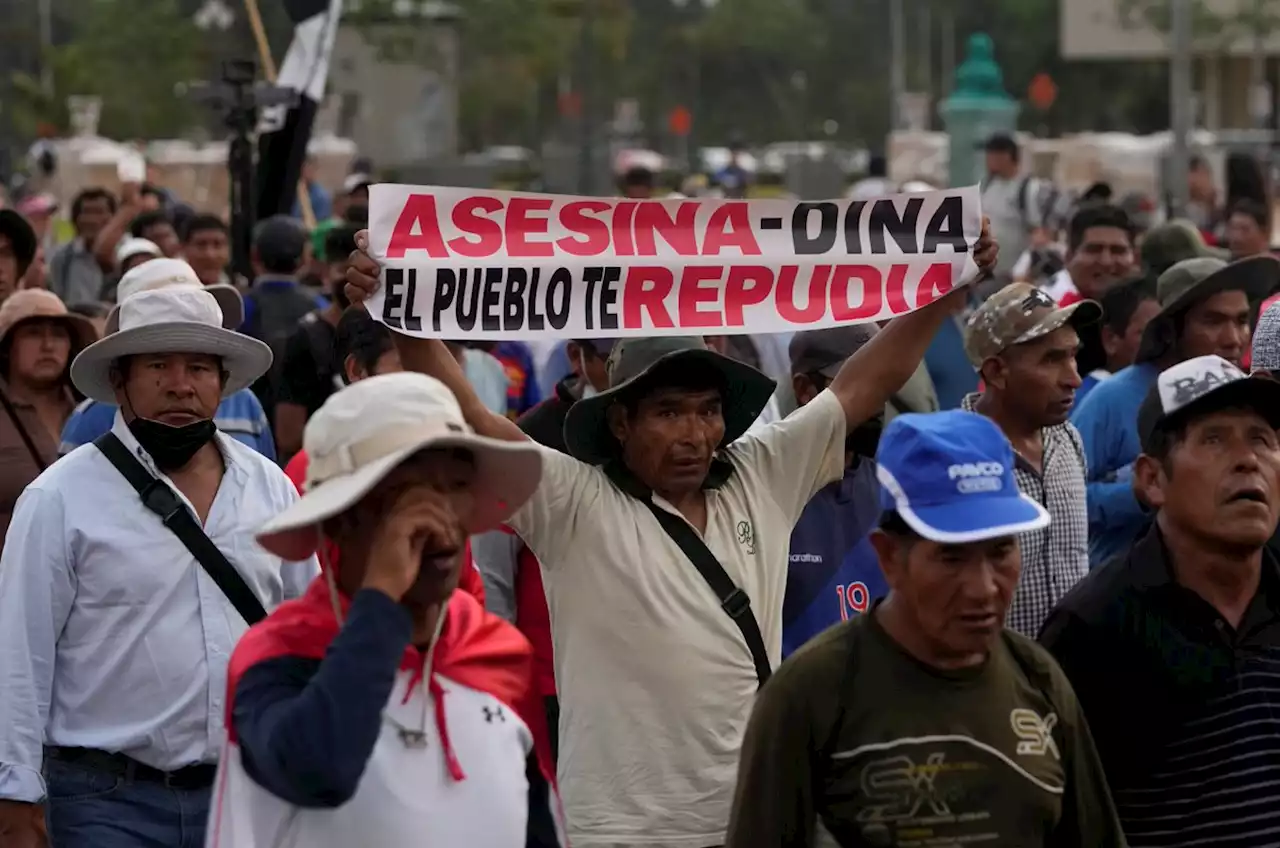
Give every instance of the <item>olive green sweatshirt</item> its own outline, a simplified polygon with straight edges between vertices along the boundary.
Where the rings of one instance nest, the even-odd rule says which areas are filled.
[[[884,848],[1123,848],[1125,842],[1093,742],[1070,684],[1047,652],[1033,642],[1007,630],[983,666],[948,672],[929,667],[912,657],[886,634],[874,611],[828,630],[786,661],[760,692],[745,738],[727,848],[810,848],[823,827],[838,845]]]

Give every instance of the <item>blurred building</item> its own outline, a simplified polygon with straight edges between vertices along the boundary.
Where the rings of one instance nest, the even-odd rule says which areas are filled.
[[[1275,57],[1280,56],[1280,26],[1256,35],[1248,24],[1257,0],[1192,0],[1210,14],[1232,24],[1212,33],[1204,26],[1194,33],[1194,82],[1198,124],[1210,130],[1254,127],[1250,108],[1252,65],[1255,52],[1264,57],[1268,89],[1262,96],[1268,105],[1265,114],[1276,115],[1277,65]],[[1128,2],[1124,0],[1061,0],[1060,7],[1060,47],[1063,58],[1074,60],[1168,60],[1169,44],[1167,35],[1150,22],[1167,18],[1167,2]],[[1158,16],[1144,17],[1142,8],[1157,8]]]
[[[328,83],[328,109],[334,109],[333,128],[338,135],[355,141],[362,155],[370,157],[381,168],[394,168],[404,164],[453,159],[459,153],[458,90],[460,56],[456,7],[442,2],[396,2],[379,18],[372,18],[359,2],[350,2],[336,39]]]

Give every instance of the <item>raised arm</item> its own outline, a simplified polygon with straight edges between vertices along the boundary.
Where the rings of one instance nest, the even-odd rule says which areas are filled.
[[[890,396],[904,386],[919,365],[943,322],[963,307],[967,293],[965,289],[959,289],[914,312],[894,319],[878,334],[845,362],[829,387],[844,408],[849,430],[880,413]],[[981,235],[974,251],[974,260],[984,273],[994,267],[999,247],[989,234],[989,221],[984,218]]]
[[[511,441],[523,441],[528,437],[509,419],[488,410],[475,392],[458,362],[446,345],[441,340],[420,338],[393,331],[393,336],[402,364],[406,370],[427,374],[445,383],[457,398],[466,420],[479,435]],[[347,275],[346,293],[352,304],[362,305],[380,286],[378,263],[368,253],[368,230],[361,230],[356,237],[357,250],[351,254]]]

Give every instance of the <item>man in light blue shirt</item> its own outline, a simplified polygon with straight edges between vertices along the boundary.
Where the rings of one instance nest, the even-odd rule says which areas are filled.
[[[1160,372],[1190,358],[1214,354],[1238,365],[1250,344],[1250,305],[1280,286],[1280,261],[1266,255],[1230,263],[1205,256],[1176,263],[1158,277],[1157,294],[1160,310],[1145,327],[1135,363],[1097,385],[1072,412],[1071,421],[1079,431],[1086,452],[1090,567],[1095,567],[1127,549],[1150,523],[1150,517],[1132,490],[1132,463],[1141,452],[1137,431],[1137,411]]]
[[[212,420],[220,400],[244,388],[268,369],[272,358],[266,345],[224,328],[222,309],[185,262],[170,261],[171,284],[139,292],[120,303],[117,331],[81,351],[71,366],[72,382],[90,400],[120,406],[109,435],[62,458],[28,486],[15,507],[0,565],[0,833],[20,846],[34,837],[34,804],[45,801],[50,843],[61,848],[199,848],[203,843],[215,767],[223,743],[228,657],[257,605],[269,610],[286,598],[299,596],[318,571],[315,560],[293,564],[264,552],[253,539],[260,526],[296,499],[296,489],[273,462],[217,430]],[[235,571],[256,604],[234,604],[170,526],[147,506],[116,462],[146,479],[185,510]]]

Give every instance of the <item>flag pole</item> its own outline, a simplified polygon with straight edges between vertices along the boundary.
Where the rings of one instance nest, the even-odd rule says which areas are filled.
[[[276,81],[277,71],[271,55],[269,44],[256,0],[244,0],[246,10],[257,47],[261,64],[268,83],[274,85]],[[315,216],[305,184],[300,180],[297,185],[297,197],[304,225],[312,231],[316,225]]]

